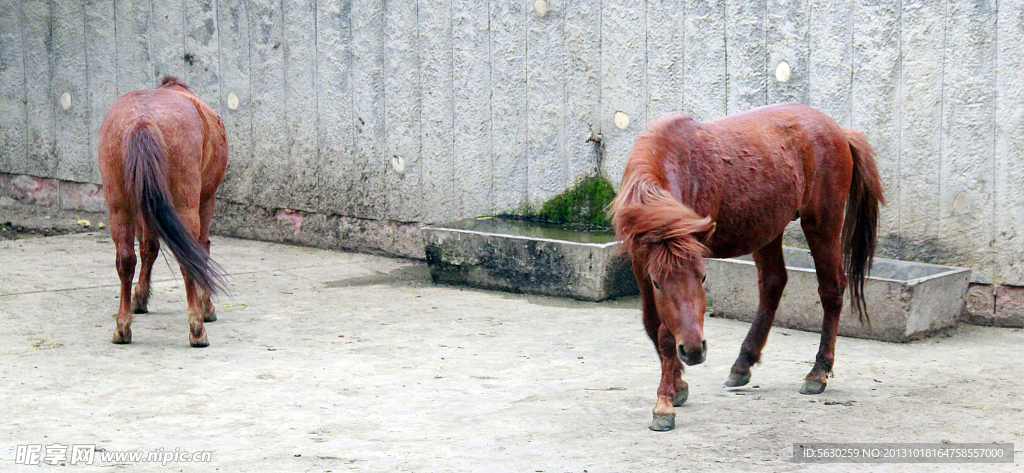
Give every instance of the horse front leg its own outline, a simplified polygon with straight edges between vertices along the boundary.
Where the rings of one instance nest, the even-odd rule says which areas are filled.
[[[750,368],[759,361],[777,311],[780,300],[788,279],[782,249],[782,234],[775,239],[764,247],[756,251],[752,255],[758,271],[759,305],[754,319],[727,380],[724,386],[731,387],[745,386],[749,381],[751,376]]]
[[[134,248],[134,226],[129,220],[125,212],[119,211],[113,211],[110,216],[111,230],[111,236],[115,244],[116,252],[116,267],[120,281],[120,304],[116,319],[116,327],[111,341],[115,344],[129,344],[132,340],[131,324],[133,319],[133,314],[131,306],[132,288],[132,283],[137,260]]]
[[[653,413],[653,419],[649,428],[654,431],[668,431],[674,429],[676,412],[674,408],[682,405],[686,402],[688,395],[688,384],[681,379],[682,365],[677,356],[675,337],[663,324],[659,330],[659,337],[658,350],[661,363],[662,374],[657,393],[658,397]]]
[[[666,431],[674,429],[675,407],[681,406],[688,398],[688,384],[681,378],[682,366],[676,355],[676,349],[675,340],[668,329],[661,323],[654,299],[652,284],[642,269],[642,265],[633,261],[633,270],[641,295],[641,305],[645,330],[653,343],[661,361],[662,375],[658,390],[658,399],[653,414],[653,419],[649,429],[656,431]]]

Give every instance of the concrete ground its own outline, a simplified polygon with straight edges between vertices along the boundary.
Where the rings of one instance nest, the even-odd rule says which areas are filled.
[[[797,393],[816,351],[818,335],[776,328],[749,387],[730,391],[722,387],[748,324],[729,320],[708,319],[709,357],[705,364],[687,369],[691,400],[678,410],[677,429],[664,434],[647,430],[660,371],[656,356],[641,327],[637,298],[597,304],[433,285],[421,262],[223,238],[213,239],[213,255],[232,275],[229,295],[215,299],[219,320],[207,325],[210,348],[188,347],[183,285],[162,259],[157,263],[151,313],[136,317],[132,345],[110,344],[118,298],[113,246],[106,231],[0,241],[0,471],[32,471],[45,467],[15,465],[17,445],[94,444],[105,451],[154,450],[211,451],[210,463],[107,463],[68,467],[72,471],[380,472],[384,471],[637,472],[684,471],[1007,471],[1024,466],[1024,400],[1021,365],[1024,337],[1022,330],[966,326],[940,337],[904,345],[840,338],[834,377],[823,395],[807,396]],[[791,461],[794,442],[1015,442],[1015,465],[810,465]]]

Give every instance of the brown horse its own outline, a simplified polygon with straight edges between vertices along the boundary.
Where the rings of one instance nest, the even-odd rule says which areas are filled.
[[[128,92],[113,103],[100,128],[99,141],[99,163],[105,199],[109,207],[111,235],[116,247],[116,266],[121,284],[120,306],[112,342],[118,344],[132,343],[132,313],[147,313],[152,267],[159,251],[159,240],[163,240],[178,261],[184,280],[188,304],[189,340],[192,347],[209,346],[203,322],[217,320],[209,295],[223,288],[222,270],[209,258],[211,220],[215,207],[215,194],[226,168],[228,150],[225,129],[218,114],[174,77],[164,76],[160,88]],[[140,236],[141,270],[133,298],[130,290],[136,263],[134,244],[136,235]]]
[[[832,369],[839,316],[848,279],[854,307],[864,321],[863,284],[874,253],[879,205],[884,199],[872,149],[859,132],[842,128],[823,113],[797,103],[763,107],[703,123],[686,116],[671,116],[656,121],[638,139],[625,168],[622,185],[610,209],[617,236],[631,257],[634,274],[641,292],[644,325],[660,356],[662,372],[651,430],[674,429],[675,407],[687,399],[689,385],[681,379],[682,366],[703,363],[707,352],[702,323],[706,306],[704,257],[728,258],[751,253],[758,269],[760,303],[726,386],[743,386],[750,380],[750,366],[758,363],[787,279],[782,250],[782,234],[788,222],[799,218],[813,257],[824,314],[819,349],[814,366],[806,377],[801,394],[821,394]]]

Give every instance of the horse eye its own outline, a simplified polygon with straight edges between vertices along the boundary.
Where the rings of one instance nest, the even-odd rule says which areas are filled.
[[[651,281],[655,289],[659,290],[661,289],[660,286],[657,281],[656,281],[652,279]]]
[[[707,275],[706,277],[706,274],[702,276],[701,283],[702,285],[706,283]]]

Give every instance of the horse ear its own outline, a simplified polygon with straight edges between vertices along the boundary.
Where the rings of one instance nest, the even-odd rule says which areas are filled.
[[[715,231],[717,225],[715,221],[710,221],[706,230],[704,230],[702,235],[694,234],[700,240],[702,244],[707,245]]]

